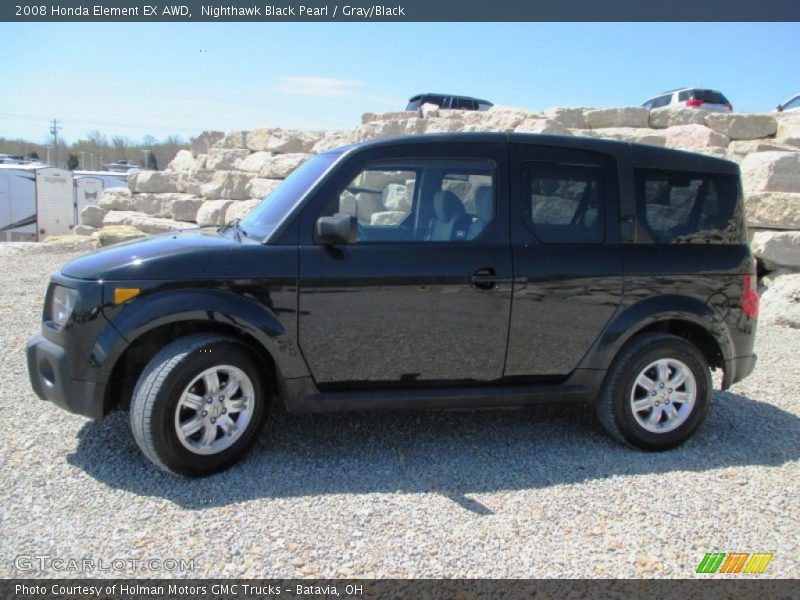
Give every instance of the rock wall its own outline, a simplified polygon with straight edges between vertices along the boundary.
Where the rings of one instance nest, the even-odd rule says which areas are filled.
[[[636,107],[603,109],[587,108],[554,108],[539,112],[517,108],[497,106],[486,112],[443,110],[427,104],[418,112],[364,113],[359,127],[343,131],[315,132],[270,128],[226,132],[206,131],[191,141],[189,150],[181,150],[165,171],[141,171],[131,174],[128,188],[106,189],[96,206],[85,207],[77,233],[96,236],[102,245],[161,232],[201,226],[218,226],[246,214],[312,154],[347,144],[390,136],[450,132],[510,131],[613,139],[704,153],[736,161],[741,165],[748,221],[754,251],[764,271],[800,271],[800,113],[759,114],[706,112],[701,110],[647,109]],[[374,212],[391,212],[391,207],[375,205]]]

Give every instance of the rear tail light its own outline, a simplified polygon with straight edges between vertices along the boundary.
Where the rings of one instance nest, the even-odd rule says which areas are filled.
[[[686,101],[686,106],[689,107],[697,107],[705,105],[705,101],[698,99],[690,99]]]
[[[757,288],[757,274],[745,274],[743,277],[742,302],[742,308],[746,315],[751,319],[757,319],[759,308],[759,298]]]
[[[726,106],[729,111],[732,111],[733,109],[733,107],[731,103],[727,103]]]

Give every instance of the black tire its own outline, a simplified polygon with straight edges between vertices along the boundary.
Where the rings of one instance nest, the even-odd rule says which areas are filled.
[[[682,338],[668,334],[652,333],[635,336],[621,351],[611,366],[596,406],[599,419],[611,436],[628,445],[648,451],[662,451],[677,447],[693,436],[705,417],[711,398],[712,384],[708,362],[696,346]],[[683,422],[670,431],[656,432],[649,430],[638,421],[634,414],[632,395],[636,379],[647,366],[664,359],[679,361],[689,369],[694,378],[695,398],[693,406]],[[645,408],[643,418],[653,413]]]
[[[225,469],[240,459],[256,439],[266,420],[269,401],[269,388],[249,347],[229,336],[209,333],[188,335],[170,343],[153,357],[143,371],[134,390],[130,411],[130,422],[135,441],[146,457],[162,470],[191,477],[206,476]],[[247,423],[232,445],[213,454],[197,454],[185,447],[176,430],[176,411],[183,393],[199,374],[218,365],[232,365],[247,375],[254,391],[252,409]]]

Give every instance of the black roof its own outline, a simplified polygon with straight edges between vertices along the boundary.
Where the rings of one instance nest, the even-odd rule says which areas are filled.
[[[597,138],[526,133],[482,132],[455,132],[451,133],[395,136],[362,142],[330,150],[331,153],[341,153],[360,152],[372,148],[434,143],[484,143],[489,142],[502,143],[506,142],[525,143],[602,152],[616,156],[630,157],[633,166],[685,170],[694,170],[735,174],[739,174],[739,164],[720,157],[644,144]]]
[[[430,92],[425,93],[417,94],[409,98],[409,102],[420,98],[426,96],[440,96],[444,97],[461,99],[470,100],[481,103],[492,104],[492,103],[486,100],[464,95]]]

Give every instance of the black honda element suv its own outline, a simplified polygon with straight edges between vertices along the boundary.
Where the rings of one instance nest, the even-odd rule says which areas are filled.
[[[656,147],[576,137],[491,133],[413,136],[354,145],[313,156],[245,218],[221,228],[170,233],[120,245],[74,260],[53,277],[45,299],[42,333],[28,343],[28,368],[35,393],[70,411],[97,419],[116,409],[129,410],[134,439],[147,457],[162,469],[195,477],[229,467],[254,442],[274,401],[292,413],[377,408],[475,408],[520,406],[550,401],[595,403],[601,424],[618,440],[645,450],[668,450],[691,438],[702,422],[712,395],[711,369],[721,369],[723,390],[751,373],[758,304],[755,264],[747,243],[738,165],[722,159]]]

